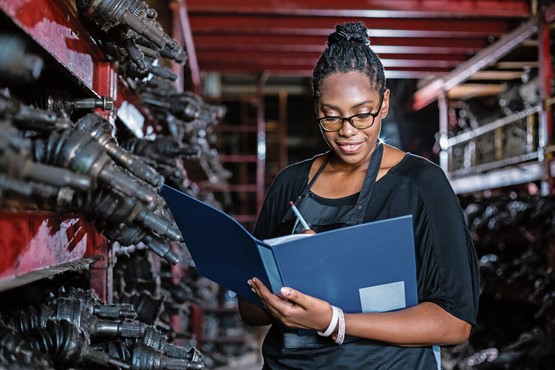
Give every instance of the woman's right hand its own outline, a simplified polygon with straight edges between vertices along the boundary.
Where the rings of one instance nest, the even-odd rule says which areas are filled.
[[[281,288],[280,295],[275,294],[271,291],[257,278],[251,278],[249,283],[261,300],[268,313],[280,321],[285,325],[291,328],[315,330],[325,330],[329,323],[332,309],[329,303],[317,298],[302,293],[294,289],[286,287]]]

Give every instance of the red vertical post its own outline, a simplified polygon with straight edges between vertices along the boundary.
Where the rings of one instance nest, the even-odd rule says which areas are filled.
[[[187,54],[187,64],[189,68],[191,81],[191,90],[195,93],[199,95],[201,94],[201,81],[200,74],[196,52],[190,25],[187,8],[185,0],[175,0],[170,4],[173,14],[173,23],[174,21],[173,31],[180,30],[181,34],[176,40],[182,39],[184,43],[184,48]],[[178,23],[179,27],[175,24]]]
[[[89,276],[91,289],[96,292],[101,300],[107,303],[112,303],[113,297],[113,266],[114,252],[111,244],[104,238],[94,238],[89,241],[87,249],[87,254],[93,256],[98,259],[90,265]],[[92,88],[98,95],[111,97],[116,102],[118,98],[117,93],[118,79],[117,74],[109,61],[100,61],[94,62]],[[115,111],[109,111],[97,110],[96,113],[100,115],[115,126]]]
[[[191,304],[191,326],[192,326],[191,330],[193,338],[199,343],[199,347],[202,347],[204,313],[203,309],[200,305],[196,304]]]
[[[97,92],[98,95],[110,97],[115,101],[117,101],[118,95],[117,97],[118,89],[117,91],[118,81],[117,74],[108,61],[99,62],[95,63],[93,69],[93,90]],[[115,123],[115,106],[113,111],[106,111],[98,109],[95,112],[100,115],[114,125]]]
[[[169,6],[172,12],[172,38],[182,47],[184,47],[184,40],[182,28],[179,11],[180,5],[178,1],[172,1]],[[173,72],[177,75],[177,79],[173,84],[180,93],[184,90],[184,66],[172,60],[171,66]]]
[[[280,90],[279,95],[279,118],[278,123],[279,125],[278,129],[279,137],[279,165],[280,169],[285,167],[288,162],[288,157],[286,141],[287,133],[287,109],[288,111],[287,101],[288,95],[286,90]]]
[[[96,261],[90,265],[89,276],[90,274],[90,285],[92,290],[96,292],[101,300],[106,303],[112,303],[113,299],[113,260],[114,262],[113,248],[104,237],[99,238],[92,238],[88,241],[87,250],[87,255],[96,258]]]

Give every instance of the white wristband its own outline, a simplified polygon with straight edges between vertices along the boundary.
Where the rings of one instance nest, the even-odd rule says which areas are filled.
[[[338,333],[336,338],[335,343],[339,345],[343,344],[345,337],[345,321],[343,311],[340,309],[338,309],[338,318],[339,324]]]
[[[339,309],[331,304],[332,312],[332,317],[330,323],[328,327],[324,332],[320,331],[316,332],[321,336],[326,337],[330,336],[333,332],[337,324],[339,315]]]

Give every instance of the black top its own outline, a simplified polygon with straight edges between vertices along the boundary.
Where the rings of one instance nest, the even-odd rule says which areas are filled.
[[[413,218],[416,254],[418,294],[419,302],[429,301],[437,304],[456,317],[475,325],[478,305],[479,287],[478,264],[473,244],[459,203],[443,171],[436,165],[421,157],[407,154],[405,158],[376,183],[364,217],[364,222],[368,222],[411,214]],[[392,368],[392,362],[396,364],[393,368],[428,369],[434,362],[431,347],[398,347],[368,340],[362,340],[316,349],[305,348],[292,350],[284,347],[280,325],[274,325],[266,339],[263,350],[266,365],[272,368],[288,368],[311,369],[324,364],[329,366],[331,360],[335,368],[354,368],[367,368],[356,362],[361,359],[373,369]],[[289,208],[289,201],[297,198],[306,186],[313,158],[286,167],[276,177],[267,194],[253,234],[260,240],[290,234],[294,223],[282,220]],[[316,201],[350,204],[357,198],[353,196],[332,200],[315,196]],[[349,348],[360,354],[348,359],[351,354]]]

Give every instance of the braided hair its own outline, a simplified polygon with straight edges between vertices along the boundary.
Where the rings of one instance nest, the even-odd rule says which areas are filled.
[[[333,73],[346,73],[352,71],[357,71],[365,74],[368,78],[372,88],[376,89],[381,97],[386,89],[386,83],[383,66],[379,58],[371,49],[366,26],[361,22],[350,22],[336,25],[336,31],[328,36],[327,47],[317,62],[313,72],[312,86],[314,97],[319,98],[321,94],[320,86],[325,77]]]

